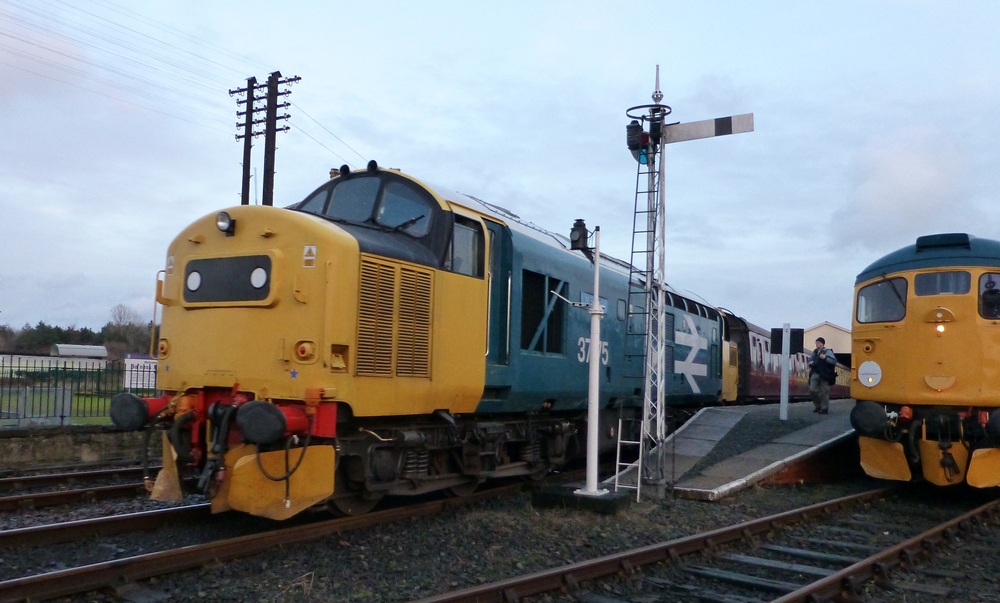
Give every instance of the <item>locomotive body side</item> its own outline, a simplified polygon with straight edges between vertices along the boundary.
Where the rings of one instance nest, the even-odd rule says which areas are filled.
[[[852,396],[858,400],[850,419],[859,436],[862,467],[871,477],[909,482],[916,475],[938,486],[966,482],[979,488],[1000,485],[1000,343],[1000,243],[963,234],[921,236],[916,243],[876,261],[858,276],[855,288],[854,319],[852,334]]]
[[[281,520],[323,503],[346,515],[367,512],[385,495],[415,495],[442,489],[465,495],[489,478],[542,475],[584,452],[589,359],[596,354],[601,364],[600,450],[614,446],[616,419],[642,417],[644,367],[642,335],[655,322],[640,308],[629,309],[629,265],[602,255],[600,302],[605,306],[600,342],[590,342],[590,313],[567,303],[588,304],[593,296],[593,264],[569,248],[568,239],[521,222],[509,212],[458,193],[444,193],[402,173],[371,166],[366,172],[342,173],[290,208],[241,206],[197,220],[171,243],[156,299],[164,306],[158,366],[159,399],[120,394],[112,402],[112,419],[121,429],[163,430],[165,468],[153,491],[160,499],[179,495],[178,472],[190,473],[217,512],[232,509]],[[718,310],[665,287],[662,391],[666,406],[716,405],[723,396],[723,361],[751,354],[723,342],[724,318]]]
[[[645,332],[643,308],[634,308],[630,319],[626,301],[629,297],[629,266],[602,254],[600,296],[605,313],[601,321],[601,344],[591,344],[588,311],[568,306],[565,301],[589,304],[593,294],[593,265],[580,254],[569,251],[569,240],[529,224],[523,224],[504,209],[469,197],[481,210],[506,221],[511,245],[510,271],[501,273],[501,279],[510,277],[510,327],[509,354],[505,357],[491,353],[488,361],[486,391],[478,412],[527,412],[537,410],[540,399],[550,409],[585,411],[587,403],[588,363],[591,352],[600,355],[601,369],[600,408],[642,407],[644,350],[638,339],[627,334]],[[720,351],[722,324],[718,310],[688,298],[667,287],[665,291],[664,380],[663,391],[667,406],[697,406],[717,403],[722,385]],[[505,327],[500,320],[490,327],[492,333]]]
[[[153,494],[164,499],[179,496],[178,472],[191,473],[216,512],[232,509],[281,520],[322,502],[347,515],[366,512],[384,495],[414,495],[445,488],[464,495],[490,477],[542,474],[584,451],[579,435],[585,428],[587,356],[600,353],[604,368],[603,417],[616,420],[621,408],[638,416],[642,398],[621,396],[624,322],[616,312],[617,299],[626,298],[627,276],[613,264],[605,265],[603,298],[611,299],[602,343],[590,346],[589,314],[566,305],[555,293],[584,301],[592,294],[592,266],[557,239],[505,221],[458,196],[443,195],[404,174],[374,168],[327,182],[303,201],[288,208],[236,207],[195,222],[173,241],[156,298],[164,307],[157,374],[164,396],[147,400],[121,393],[112,403],[112,418],[121,429],[163,429],[164,453],[164,485],[158,481]],[[600,446],[611,446],[615,432],[604,428]]]

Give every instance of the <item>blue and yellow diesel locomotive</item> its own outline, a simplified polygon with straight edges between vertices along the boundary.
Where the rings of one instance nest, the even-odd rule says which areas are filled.
[[[569,250],[569,239],[523,223],[512,213],[469,196],[434,188],[397,171],[381,169],[372,162],[366,171],[343,171],[299,203],[286,208],[242,205],[195,221],[172,241],[156,294],[163,311],[158,350],[158,399],[121,394],[112,401],[112,419],[121,429],[163,429],[165,467],[191,471],[216,512],[231,509],[281,520],[320,503],[347,514],[366,512],[384,495],[411,495],[437,490],[466,494],[488,477],[537,476],[584,452],[589,353],[601,354],[602,448],[613,445],[619,413],[641,415],[641,373],[641,355],[626,353],[628,281],[628,265],[608,259],[602,263],[601,301],[606,307],[600,344],[589,342],[589,315],[562,300],[587,301],[592,297],[593,267],[581,254]],[[718,403],[722,389],[722,314],[706,305],[670,291],[671,349],[679,372],[666,380],[665,393],[673,402],[698,405]],[[154,495],[171,498],[175,489],[157,481]]]
[[[918,237],[916,243],[891,253],[867,266],[856,279],[852,341],[852,397],[858,400],[850,418],[859,436],[862,466],[868,475],[883,479],[908,481],[918,476],[937,486],[964,483],[977,487],[1000,486],[1000,274],[1000,242],[954,233]]]

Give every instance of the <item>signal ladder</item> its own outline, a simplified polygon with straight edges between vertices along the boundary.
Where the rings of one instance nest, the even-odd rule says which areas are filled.
[[[657,144],[647,145],[648,152],[641,155],[638,160],[629,281],[625,345],[626,367],[624,374],[625,384],[641,384],[644,399],[642,420],[619,417],[616,460],[615,489],[634,489],[639,501],[643,480],[662,481],[663,475],[648,475],[644,462],[647,455],[664,437],[663,414],[659,408],[658,393],[662,388],[661,371],[663,364],[663,352],[660,342],[664,334],[660,332],[657,309],[660,299],[655,276],[656,253],[660,244],[659,228],[662,218],[657,211],[661,176],[657,166]],[[637,460],[633,462],[621,462],[623,450],[636,453]],[[662,463],[655,463],[654,474],[662,468]],[[636,479],[621,479],[626,472]],[[640,387],[632,390],[637,395]]]

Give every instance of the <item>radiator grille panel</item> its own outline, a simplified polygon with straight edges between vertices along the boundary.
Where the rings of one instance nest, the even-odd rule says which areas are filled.
[[[393,322],[396,272],[394,267],[362,259],[359,307],[357,374],[371,376],[392,375]]]
[[[430,377],[430,352],[433,273],[362,258],[359,299],[357,376],[399,376]]]
[[[429,376],[430,361],[431,287],[431,274],[403,267],[401,271],[400,285],[397,360],[396,374],[402,376]]]

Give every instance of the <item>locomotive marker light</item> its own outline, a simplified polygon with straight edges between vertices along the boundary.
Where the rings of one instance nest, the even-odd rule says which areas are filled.
[[[880,382],[882,375],[881,367],[875,361],[865,361],[858,367],[858,380],[862,385],[870,388],[876,386]]]
[[[600,226],[595,227],[593,233],[594,245],[593,250],[587,246],[588,232],[583,219],[576,219],[570,234],[571,250],[582,251],[594,265],[594,287],[593,294],[588,310],[591,317],[589,364],[586,488],[574,490],[574,494],[584,496],[602,496],[609,493],[609,489],[598,489],[599,405],[600,371],[600,321],[605,312],[599,298],[600,264]],[[581,303],[573,302],[558,296],[574,307],[588,307]],[[596,345],[599,352],[594,352]]]

